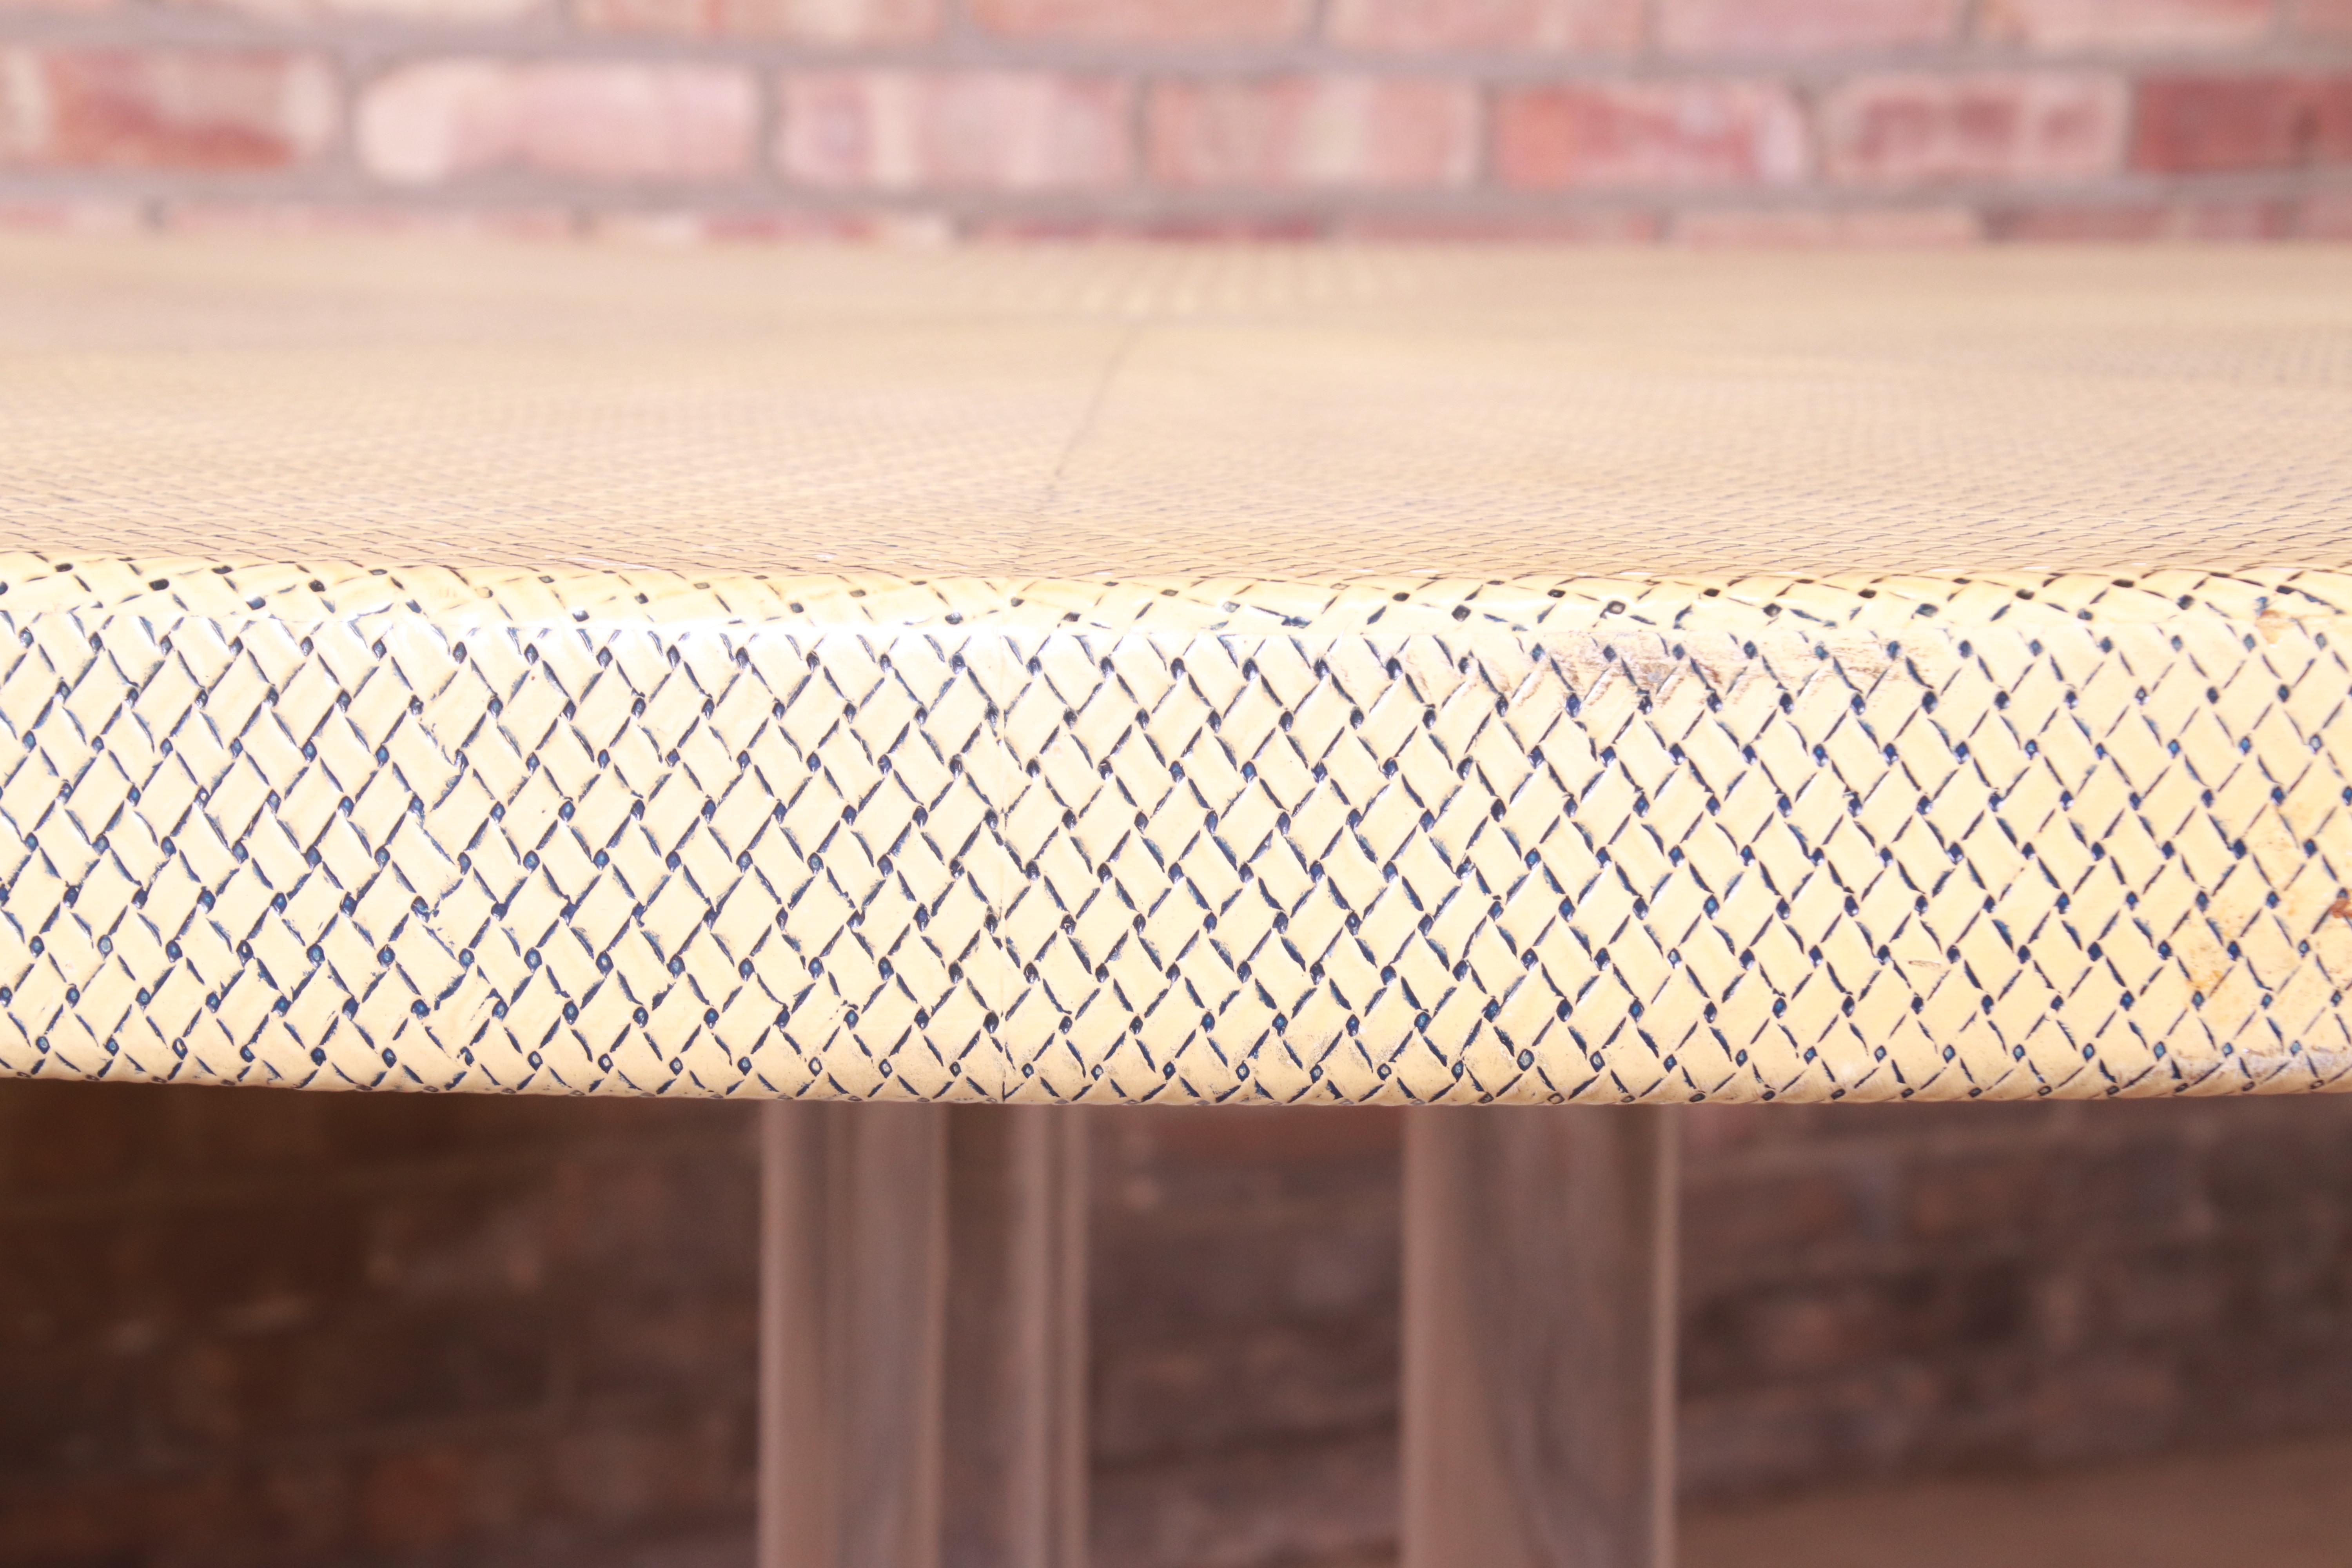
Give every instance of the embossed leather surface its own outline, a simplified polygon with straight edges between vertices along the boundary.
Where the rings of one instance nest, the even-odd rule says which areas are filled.
[[[1767,258],[1336,250],[730,253],[9,242],[0,252],[0,1071],[413,1089],[1213,1101],[2088,1096],[2328,1088],[2346,1073],[2352,867],[2352,256],[2330,250]]]

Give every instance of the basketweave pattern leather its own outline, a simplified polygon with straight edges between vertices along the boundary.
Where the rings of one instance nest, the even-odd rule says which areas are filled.
[[[295,570],[121,561],[52,572],[19,557],[6,564],[4,676],[7,1064],[15,1072],[360,1087],[991,1099],[1381,1100],[2016,1096],[2326,1086],[2345,1073],[2352,774],[2341,577],[1681,583],[1510,583],[1465,592],[1370,583],[1279,611],[1146,584],[1037,600],[1008,586],[452,572],[313,578]],[[657,623],[616,613],[641,594],[666,605]]]
[[[2341,1087],[2352,945],[2352,723],[2347,716],[2346,458],[2322,434],[2346,379],[2324,348],[2263,362],[2300,399],[2213,420],[2280,444],[2196,496],[2112,490],[2064,528],[2011,510],[1979,528],[1962,505],[1835,545],[1822,505],[1749,477],[1715,522],[1562,532],[1535,484],[1486,491],[1492,527],[1393,479],[1394,506],[1328,515],[1255,453],[1269,515],[1298,511],[1307,531],[1221,524],[1223,477],[1168,492],[1169,476],[1233,431],[1181,429],[1227,355],[1255,365],[1261,328],[1218,320],[1137,388],[1145,458],[1088,477],[1087,432],[1116,433],[1112,373],[1156,351],[1127,327],[1092,344],[1076,394],[1049,374],[1023,540],[951,525],[1013,501],[887,474],[774,547],[755,508],[673,529],[606,514],[577,477],[463,527],[418,521],[449,458],[429,408],[424,443],[295,409],[304,383],[250,344],[213,362],[227,405],[264,395],[299,436],[340,442],[365,498],[340,556],[319,480],[264,498],[236,464],[177,468],[151,383],[177,363],[78,342],[58,356],[0,521],[0,1071],[43,1076],[380,1089],[1187,1103],[2079,1097]],[[879,449],[924,451],[926,419],[989,414],[959,391]],[[145,417],[133,436],[91,437],[117,392]],[[602,415],[559,424],[555,449],[584,453]],[[572,381],[638,373],[564,351]],[[1359,359],[1387,353],[1376,323],[1351,321]],[[555,397],[544,366],[501,409]],[[1443,365],[1462,321],[1412,352]]]

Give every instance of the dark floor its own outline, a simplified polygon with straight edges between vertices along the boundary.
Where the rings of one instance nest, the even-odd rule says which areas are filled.
[[[1686,1510],[1680,1523],[1679,1568],[2343,1568],[2352,1562],[2352,1440],[2336,1438],[2073,1468],[2040,1476],[1948,1477],[1860,1489],[1826,1489],[1776,1501]],[[1284,1568],[1395,1568],[1394,1555],[1384,1552],[1287,1560]]]
[[[2081,1468],[2036,1477],[1939,1478],[1863,1490],[1828,1489],[1762,1506],[1695,1512],[1684,1521],[1681,1568],[2342,1568],[2352,1562],[2352,1440],[2332,1439]]]

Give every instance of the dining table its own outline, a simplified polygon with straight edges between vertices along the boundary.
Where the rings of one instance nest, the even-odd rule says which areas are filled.
[[[1092,1107],[1405,1106],[1401,1562],[1408,1568],[1664,1568],[1673,1560],[1676,1107],[1703,1102],[1969,1102],[2333,1091],[2352,1059],[2352,247],[2089,247],[1827,253],[1427,245],[709,246],[323,235],[0,237],[0,1073],[36,1079],[744,1100],[761,1142],[760,1568],[1078,1568],[1087,1556],[1088,1117]]]

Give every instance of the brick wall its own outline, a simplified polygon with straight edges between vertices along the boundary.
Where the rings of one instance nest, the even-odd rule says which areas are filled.
[[[0,1082],[0,1564],[7,1568],[745,1568],[751,1490],[756,1190],[748,1122],[736,1106],[352,1095]]]
[[[2352,5],[2346,0],[0,0],[0,214],[28,223],[494,226],[676,235],[1046,235],[1101,232],[1937,242],[1976,237],[2352,235]]]
[[[1093,1391],[1096,1568],[1370,1568],[1391,1553],[1396,1525],[1400,1209],[1398,1113],[1384,1110],[1160,1112],[1110,1110],[1097,1119]]]
[[[1698,1108],[1686,1119],[1682,1392],[1683,1489],[1695,1500],[1942,1470],[2031,1469],[2162,1450],[2222,1447],[2301,1434],[2352,1431],[2352,1099],[1957,1106]]]
[[[748,1568],[751,1468],[753,1173],[747,1117],[738,1106],[334,1095],[0,1082],[0,1568]],[[1693,1501],[1958,1468],[2037,1467],[2352,1427],[2352,1098],[2140,1105],[1691,1109],[1685,1121],[1684,1487]],[[1097,1119],[1093,1385],[1097,1568],[1374,1568],[1394,1537],[1399,1119],[1390,1111],[1111,1111]]]

